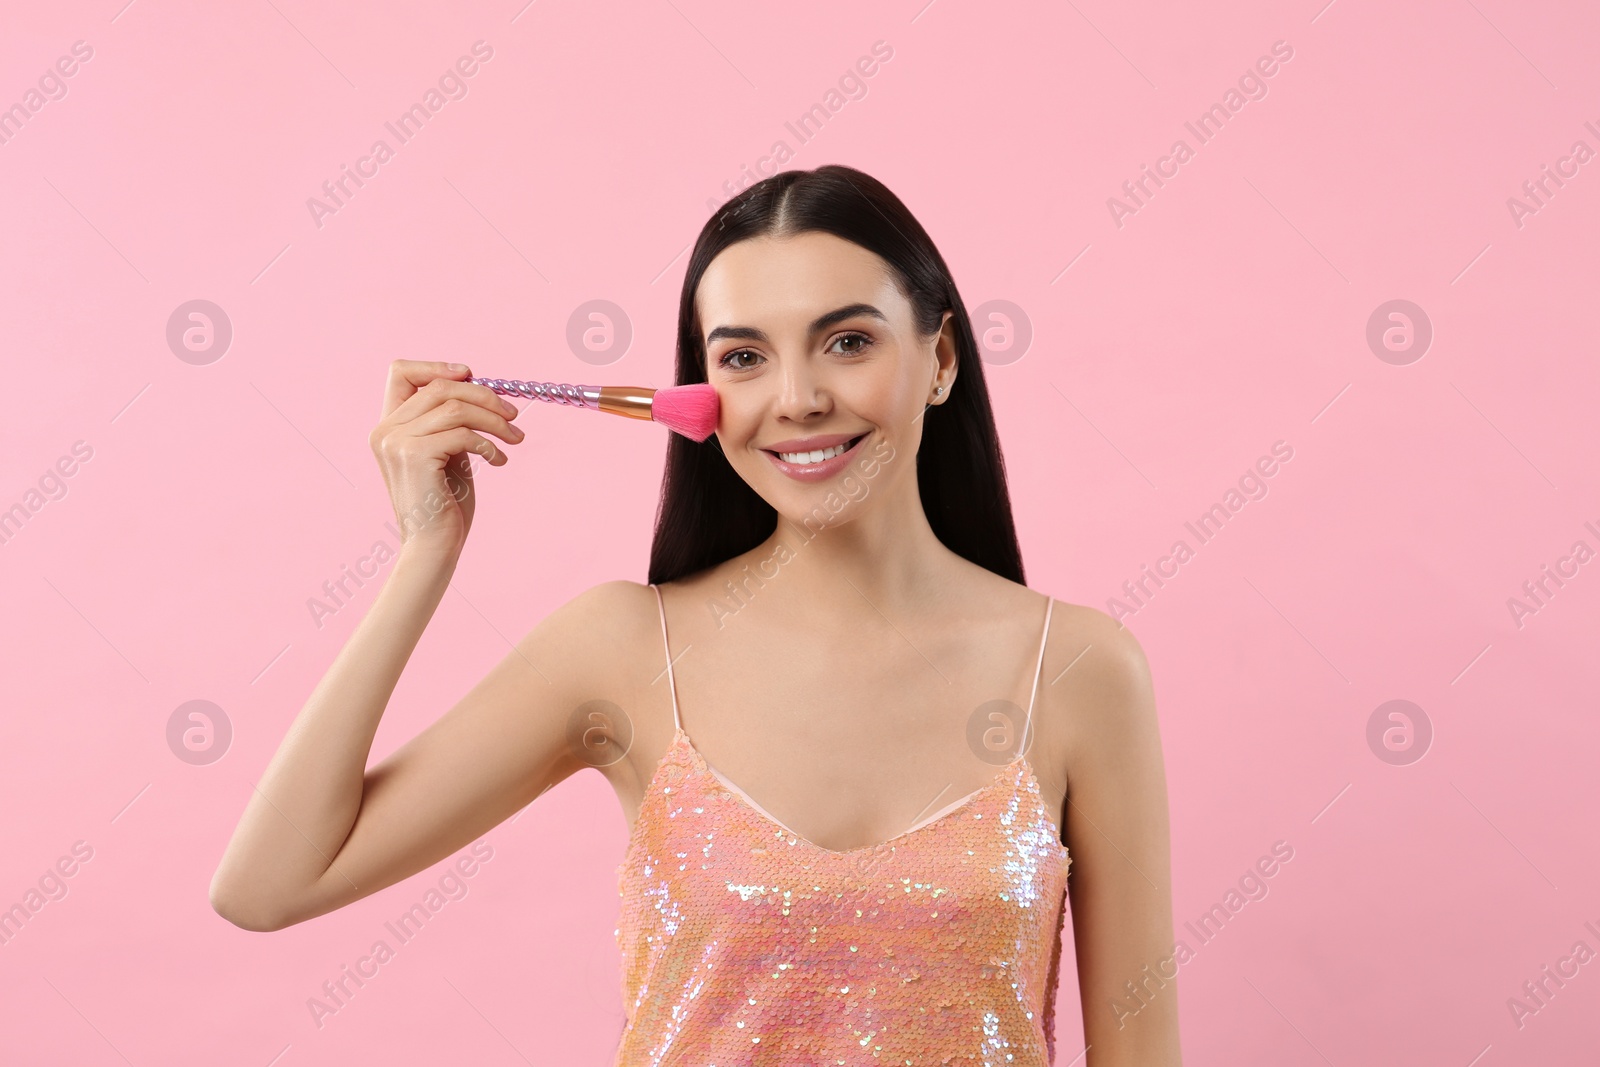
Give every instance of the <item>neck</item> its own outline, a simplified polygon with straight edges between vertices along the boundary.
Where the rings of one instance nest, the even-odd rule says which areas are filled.
[[[937,539],[923,509],[914,476],[890,486],[872,486],[852,499],[834,491],[810,514],[779,517],[775,532],[750,554],[757,560],[771,560],[761,576],[785,589],[781,598],[786,603],[817,605],[821,615],[851,617],[875,609],[886,618],[903,618],[925,609],[950,580],[959,558]]]

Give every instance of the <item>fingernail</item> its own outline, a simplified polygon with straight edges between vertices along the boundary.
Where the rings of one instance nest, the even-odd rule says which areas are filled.
[[[468,372],[469,368],[467,365],[456,363],[451,363],[448,366],[451,371],[455,373],[464,373]]]

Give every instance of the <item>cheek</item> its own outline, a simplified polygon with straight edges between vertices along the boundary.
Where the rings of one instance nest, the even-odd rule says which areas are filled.
[[[899,376],[878,383],[871,391],[859,396],[855,404],[855,411],[861,417],[887,430],[897,430],[902,434],[915,431],[909,422],[922,413],[925,396],[918,385]]]
[[[913,417],[920,409],[916,402],[916,385],[897,367],[885,365],[876,373],[867,373],[845,383],[836,395],[841,403],[857,416],[879,425],[888,426],[907,417],[907,410]]]
[[[719,398],[720,405],[717,436],[725,452],[731,455],[749,450],[754,445],[761,426],[761,418],[758,410],[748,403],[741,404],[739,398],[731,398],[725,393],[720,393]]]

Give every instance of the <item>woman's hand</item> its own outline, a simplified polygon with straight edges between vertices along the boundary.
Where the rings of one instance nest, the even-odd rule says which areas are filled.
[[[526,435],[510,422],[520,410],[488,387],[464,381],[472,372],[447,363],[395,359],[390,365],[380,421],[368,437],[386,483],[402,534],[402,548],[423,548],[455,558],[460,553],[471,525],[475,500],[470,454],[479,453],[493,466],[505,465],[507,457],[494,443],[474,430],[487,432],[514,444]]]

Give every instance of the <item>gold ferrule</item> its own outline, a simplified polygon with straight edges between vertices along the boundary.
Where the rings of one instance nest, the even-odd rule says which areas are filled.
[[[652,401],[656,390],[648,388],[629,386],[602,386],[599,392],[598,408],[602,411],[627,417],[648,420],[652,418],[651,409]]]

